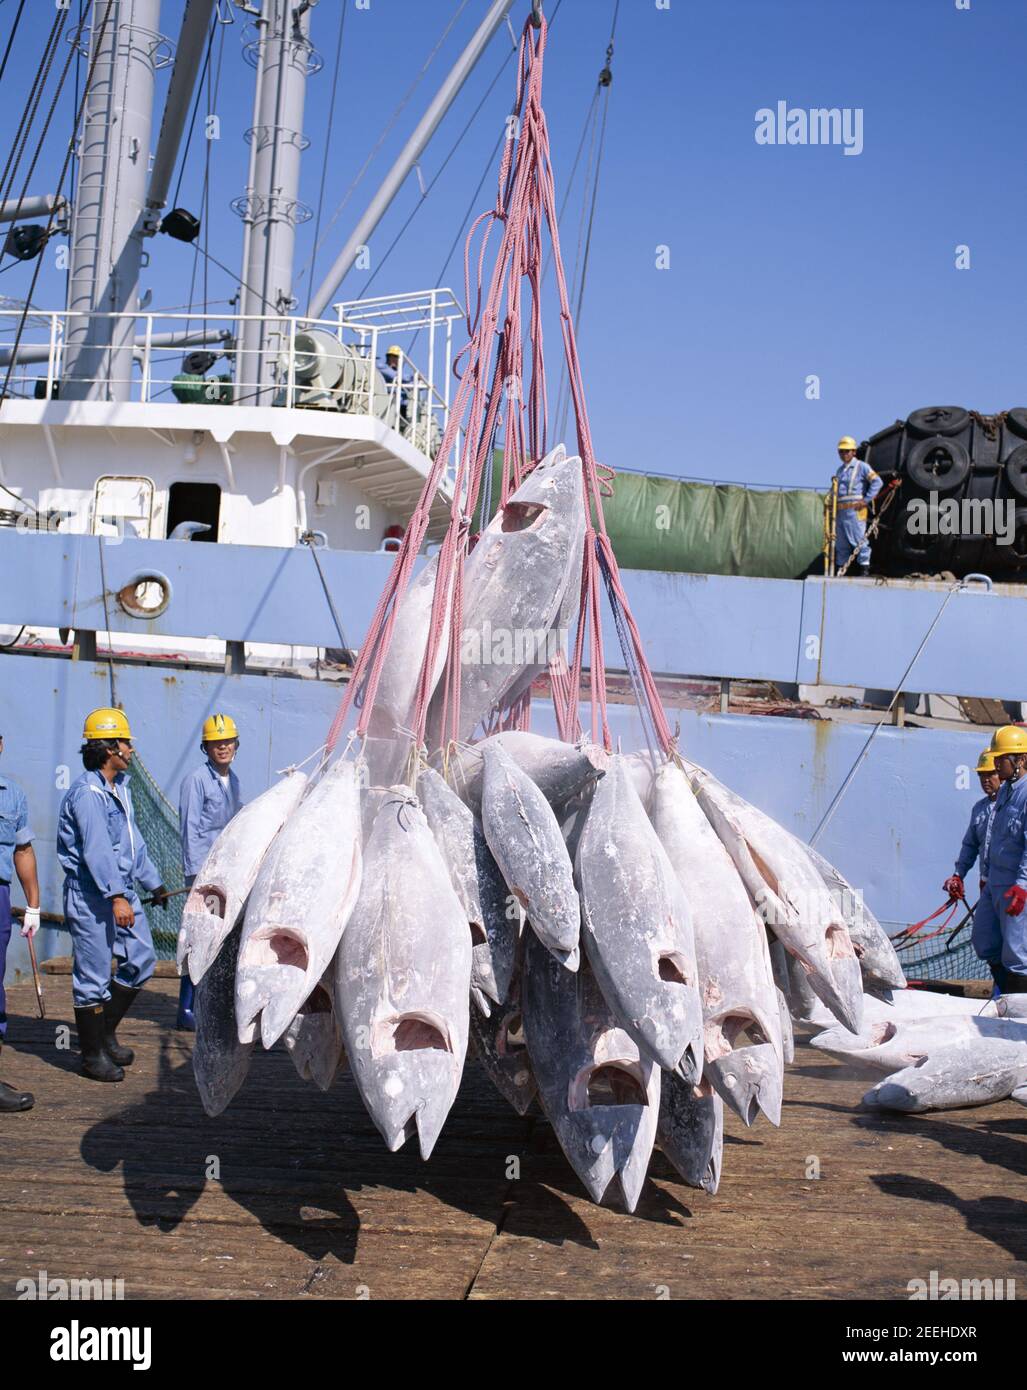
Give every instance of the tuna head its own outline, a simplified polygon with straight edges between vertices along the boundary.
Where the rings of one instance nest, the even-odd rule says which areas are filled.
[[[284,1034],[285,1046],[301,1079],[314,1082],[322,1091],[328,1090],[338,1071],[346,1066],[341,1032],[334,1008],[334,962],[331,962],[321,981],[301,1007]]]
[[[584,945],[589,962],[617,1019],[642,1050],[662,1067],[694,1083],[702,1075],[703,1033],[693,926],[688,901],[666,853],[645,812],[623,759],[615,756],[607,774],[595,789],[578,846],[576,866],[582,896]]]
[[[719,1187],[723,1153],[723,1102],[706,1081],[695,1086],[668,1072],[662,1079],[657,1139],[660,1148],[687,1185],[702,1189],[713,1195]]]
[[[696,800],[684,772],[668,763],[655,774],[651,796],[650,818],[692,909],[704,1026],[705,1076],[746,1124],[751,1124],[761,1109],[774,1124],[780,1123],[783,1082],[783,1062],[780,1018],[765,929],[730,858]]]
[[[361,881],[361,827],[359,774],[355,764],[341,759],[330,767],[280,832],[265,859],[248,902],[236,980],[236,1012],[241,1036],[258,1015],[263,1046],[270,1047],[285,1031],[319,981],[334,953],[358,895]]]
[[[916,1113],[928,1110],[978,1106],[1006,1099],[1017,1089],[1027,1084],[1027,1049],[1023,1042],[977,1036],[961,1039],[935,1052],[921,1062],[898,1071],[881,1082],[862,1098],[867,1107]]]
[[[579,962],[580,903],[573,879],[573,871],[558,821],[545,796],[529,776],[517,765],[501,745],[491,745],[484,750],[482,821],[485,838],[511,892],[524,910],[536,935],[568,970],[576,970]]]
[[[447,868],[452,885],[464,909],[472,941],[472,992],[483,1012],[488,1013],[487,999],[501,1004],[506,995],[512,974],[520,924],[519,911],[508,911],[508,890],[473,813],[433,768],[423,769],[416,786],[421,805]]]
[[[839,1027],[827,1029],[811,1039],[811,1045],[843,1061],[877,1071],[892,1072],[912,1066],[958,1042],[970,1042],[976,1038],[1004,1039],[1023,1044],[1027,1058],[1027,1022],[1000,1018],[945,1014],[933,1017],[870,1021],[857,1036]]]
[[[802,843],[764,813],[743,800],[709,774],[696,770],[692,780],[699,802],[732,859],[763,920],[791,954],[800,960],[810,987],[846,1027],[859,1029],[862,1019],[862,975],[844,919]]]
[[[807,844],[804,849],[839,905],[860,965],[865,991],[877,993],[906,988],[906,979],[895,948],[884,929],[863,901],[862,892],[856,890],[833,865]]]
[[[366,846],[362,891],[338,949],[334,997],[350,1066],[365,1105],[390,1150],[396,1151],[416,1129],[423,1159],[428,1159],[457,1093],[467,1050],[472,945],[466,917],[425,817],[406,787],[396,787],[384,798]]]
[[[241,1087],[249,1069],[255,1041],[239,1042],[235,1013],[235,976],[243,922],[239,922],[231,931],[221,951],[209,969],[205,970],[195,992],[194,1007],[196,1035],[192,1056],[193,1071],[203,1107],[208,1116],[216,1116],[222,1113]]]
[[[187,969],[194,983],[199,983],[238,921],[265,856],[283,824],[295,810],[309,783],[306,775],[294,771],[242,808],[223,830],[210,849],[186,900],[177,948],[177,959],[181,974]]]
[[[634,1211],[642,1189],[655,1136],[660,1100],[660,1071],[640,1050],[613,1016],[586,962],[575,975],[564,969],[530,933],[526,938],[523,1010],[524,1032],[541,1103],[565,1154],[595,1202],[616,1194],[616,1178],[627,1210]]]
[[[475,813],[480,814],[481,807],[484,754],[488,748],[501,747],[535,783],[552,806],[557,810],[591,786],[602,775],[609,759],[603,748],[584,741],[575,745],[528,732],[515,730],[500,733],[469,747],[455,750],[448,759],[448,777],[456,791]]]
[[[548,664],[550,656],[567,644],[554,628],[577,555],[579,568],[585,521],[581,459],[567,458],[561,445],[538,464],[485,529],[465,564],[462,608],[459,740],[466,741],[493,710],[513,701]],[[441,699],[437,694],[431,710],[429,747],[438,747],[447,731],[441,726]]]

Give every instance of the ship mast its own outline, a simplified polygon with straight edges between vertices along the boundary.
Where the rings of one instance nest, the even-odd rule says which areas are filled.
[[[61,387],[63,399],[128,400],[131,392],[135,325],[131,317],[117,318],[112,315],[133,313],[137,310],[154,94],[154,73],[165,44],[159,32],[160,0],[116,0],[105,28],[102,23],[105,5],[93,6],[89,57],[94,66],[83,121],[79,175],[72,226],[67,308],[82,316],[69,319]]]
[[[253,125],[247,135],[251,150],[247,193],[232,204],[245,223],[240,314],[260,317],[241,322],[236,365],[236,403],[250,405],[272,402],[278,353],[288,346],[288,328],[265,316],[287,315],[296,307],[292,287],[296,226],[310,217],[312,211],[298,199],[302,151],[308,146],[302,130],[307,78],[322,66],[309,41],[310,0],[262,0],[256,37],[246,51],[256,70]]]

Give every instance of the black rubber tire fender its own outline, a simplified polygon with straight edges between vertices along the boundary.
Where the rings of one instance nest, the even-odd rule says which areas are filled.
[[[1017,447],[1007,458],[1004,465],[1008,484],[1013,493],[1020,499],[1027,501],[1027,443]]]
[[[957,441],[940,435],[935,435],[914,444],[907,457],[905,467],[906,476],[915,485],[926,491],[949,492],[961,485],[970,473],[971,463],[969,454],[965,447]],[[948,459],[948,466],[942,472],[936,471],[940,456]]]
[[[1027,440],[1027,408],[1020,407],[1009,410],[1006,414],[1006,425],[1011,432]]]
[[[908,417],[906,423],[907,430],[918,438],[955,436],[963,431],[970,423],[970,412],[961,407],[951,407],[936,406],[915,410]]]

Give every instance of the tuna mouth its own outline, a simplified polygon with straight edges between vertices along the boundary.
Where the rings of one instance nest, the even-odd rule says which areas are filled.
[[[677,951],[667,951],[660,954],[657,960],[657,970],[658,976],[661,981],[687,986],[690,982],[685,958]]]
[[[379,1057],[401,1052],[424,1051],[440,1051],[452,1054],[454,1050],[447,1025],[440,1017],[425,1011],[396,1015],[374,1024],[372,1030],[372,1056]]]
[[[309,997],[303,1006],[301,1012],[305,1014],[321,1014],[333,1012],[332,1002],[327,992],[322,985],[318,985]]]
[[[870,1031],[870,1046],[878,1046],[891,1040],[895,1036],[897,1029],[893,1022],[887,1021],[875,1024]]]
[[[503,509],[501,528],[502,533],[514,533],[527,530],[537,525],[550,508],[542,504],[510,501]]]
[[[469,924],[472,946],[483,945],[487,945],[487,936],[481,924],[475,921],[470,921]]]
[[[827,927],[825,935],[829,959],[833,960],[842,959],[852,959],[855,954],[847,928],[835,924]]]
[[[300,934],[292,929],[271,927],[257,932],[251,938],[245,954],[245,961],[240,960],[239,964],[254,968],[282,966],[292,967],[305,973],[308,966],[309,956],[306,942]]]
[[[642,1077],[641,1068],[637,1061],[622,1059],[590,1064],[582,1068],[569,1086],[569,1109],[573,1111],[631,1105],[636,1106],[648,1106],[648,1094]]]
[[[213,885],[195,885],[190,893],[187,905],[187,910],[194,912],[201,910],[218,919],[224,919],[226,911],[226,895],[222,889]]]
[[[502,1056],[525,1050],[526,1046],[523,1030],[523,1021],[520,1013],[514,1013],[504,1020],[500,1028],[497,1040],[497,1054]]]

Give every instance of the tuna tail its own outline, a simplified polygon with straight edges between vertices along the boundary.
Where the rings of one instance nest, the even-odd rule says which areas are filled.
[[[723,1101],[735,1111],[747,1126],[751,1126],[761,1110],[775,1127],[780,1124],[783,1089],[783,1071],[781,1057],[773,1043],[764,1043],[740,1047],[706,1064],[705,1074]]]

